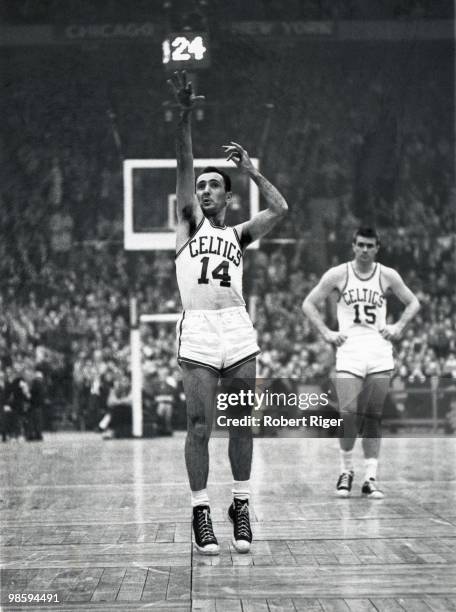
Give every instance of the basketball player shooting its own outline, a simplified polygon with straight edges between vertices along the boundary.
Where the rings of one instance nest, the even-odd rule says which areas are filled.
[[[384,495],[377,485],[377,472],[381,433],[381,420],[384,403],[389,389],[391,374],[394,368],[392,341],[399,339],[404,329],[417,313],[420,307],[418,300],[395,270],[375,262],[380,244],[377,232],[370,228],[361,228],[355,233],[352,244],[354,259],[350,262],[330,268],[303,302],[303,310],[327,342],[336,346],[336,388],[343,425],[343,434],[340,438],[341,471],[336,487],[338,497],[350,497],[354,475],[352,452],[358,433],[358,423],[363,422],[362,441],[366,471],[361,491],[364,496],[373,499],[382,499]],[[339,331],[332,331],[326,325],[317,307],[334,291],[338,293],[337,316]],[[386,292],[394,293],[406,307],[396,324],[386,324]]]
[[[181,367],[187,407],[187,434],[185,446],[185,457],[191,492],[195,546],[201,554],[215,555],[219,553],[219,546],[213,530],[207,486],[209,466],[208,446],[214,415],[217,386],[220,378],[238,385],[241,380],[250,388],[256,376],[256,356],[259,352],[254,329],[247,313],[242,293],[243,254],[248,244],[262,237],[286,214],[288,208],[285,199],[253,165],[242,145],[232,142],[224,148],[227,158],[255,182],[268,207],[244,223],[231,227],[225,226],[225,215],[232,198],[230,176],[215,167],[206,167],[195,181],[191,131],[191,114],[196,105],[205,99],[194,95],[191,82],[187,82],[186,72],[174,72],[169,83],[180,111],[176,134],[177,184],[176,274],[184,312],[177,324],[178,361]],[[228,453],[233,477],[233,501],[228,510],[228,516],[233,525],[233,545],[239,553],[249,552],[252,536],[249,514],[250,480],[253,442],[250,428],[230,428]],[[252,407],[248,405],[246,414],[250,414]]]

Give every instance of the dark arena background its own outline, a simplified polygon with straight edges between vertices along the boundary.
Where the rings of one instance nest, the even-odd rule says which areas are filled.
[[[422,612],[456,611],[456,292],[456,245],[454,4],[445,0],[1,0],[0,51],[2,83],[0,239],[0,363],[1,603],[3,610],[133,610]],[[175,130],[177,111],[166,81],[174,68],[186,68],[197,90],[207,98],[193,118],[194,158],[221,159],[223,143],[239,141],[288,200],[290,215],[244,257],[244,293],[259,338],[258,378],[277,380],[285,389],[317,393],[327,388],[334,369],[334,350],[319,337],[301,311],[303,300],[326,268],[351,258],[351,234],[360,224],[378,227],[381,236],[380,263],[396,268],[421,302],[421,310],[395,346],[396,369],[385,408],[380,477],[387,496],[382,501],[334,497],[340,455],[334,432],[255,432],[251,513],[255,538],[249,555],[237,555],[230,542],[230,524],[221,509],[229,500],[231,479],[224,436],[212,437],[209,488],[222,554],[203,558],[192,549],[189,495],[183,452],[186,426],[185,401],[175,350],[175,316],[181,309],[174,270]],[[248,182],[233,173],[235,197],[228,221],[234,224],[246,219],[253,204]],[[388,314],[395,321],[402,306],[391,299]],[[329,324],[336,326],[333,302],[325,308]],[[124,160],[135,160],[129,179]],[[331,416],[337,416],[337,401],[331,400]],[[154,160],[139,168],[138,160]]]

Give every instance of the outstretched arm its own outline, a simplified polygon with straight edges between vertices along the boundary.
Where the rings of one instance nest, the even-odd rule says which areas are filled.
[[[405,306],[405,308],[397,322],[392,325],[386,325],[384,329],[380,331],[381,335],[386,339],[391,341],[399,339],[408,323],[416,316],[420,308],[420,304],[416,296],[407,286],[398,272],[391,268],[383,268],[382,269],[388,286],[391,290]]]
[[[348,337],[343,333],[330,330],[325,323],[323,318],[318,308],[329,296],[334,289],[338,289],[343,284],[345,272],[342,265],[327,271],[322,277],[317,285],[309,294],[304,301],[302,306],[304,313],[310,320],[320,333],[326,342],[339,346],[343,344]]]
[[[195,196],[195,181],[193,161],[191,125],[191,113],[196,103],[204,100],[204,96],[195,96],[193,92],[192,83],[187,81],[186,71],[176,71],[168,81],[179,108],[179,117],[176,134],[177,185],[176,183],[177,210],[178,226],[177,238],[179,244],[179,233],[183,234],[184,240],[193,229],[202,214],[198,206]]]
[[[288,211],[288,206],[286,201],[277,189],[254,167],[246,150],[240,145],[232,141],[230,144],[223,147],[227,156],[227,160],[232,160],[240,170],[248,175],[258,186],[260,193],[268,204],[268,208],[255,215],[252,219],[237,226],[237,229],[240,235],[242,245],[246,246],[250,243],[258,239],[270,231],[274,226]]]

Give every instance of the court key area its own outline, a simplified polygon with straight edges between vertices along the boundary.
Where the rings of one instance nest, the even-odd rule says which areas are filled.
[[[232,529],[225,513],[231,499],[231,476],[226,458],[226,439],[212,438],[209,488],[214,526],[222,551],[218,557],[203,557],[192,549],[189,495],[183,455],[184,435],[181,431],[170,438],[105,440],[92,433],[47,434],[43,443],[9,443],[1,446],[1,520],[2,610],[151,610],[225,612],[277,612],[281,611],[358,612],[450,612],[456,608],[456,440],[452,437],[385,438],[380,473],[385,500],[365,500],[360,493],[363,469],[361,452],[357,445],[354,459],[358,468],[352,498],[336,499],[334,491],[339,469],[339,455],[337,439],[255,439],[251,505],[254,539],[250,554],[238,555],[230,543]],[[7,604],[10,594],[56,594],[59,603]]]

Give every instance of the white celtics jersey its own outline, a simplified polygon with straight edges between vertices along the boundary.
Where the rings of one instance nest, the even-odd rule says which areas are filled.
[[[368,333],[373,331],[377,332],[385,327],[386,319],[386,299],[381,284],[381,265],[376,263],[371,275],[366,278],[360,278],[354,269],[351,261],[347,265],[347,277],[345,286],[342,291],[337,304],[337,317],[340,331],[351,337]]]
[[[178,285],[184,310],[215,310],[232,307],[245,306],[242,291],[243,256],[239,238],[235,229],[227,226],[219,227],[212,224],[207,218],[203,217],[194,234],[180,249],[176,254],[176,272]]]

